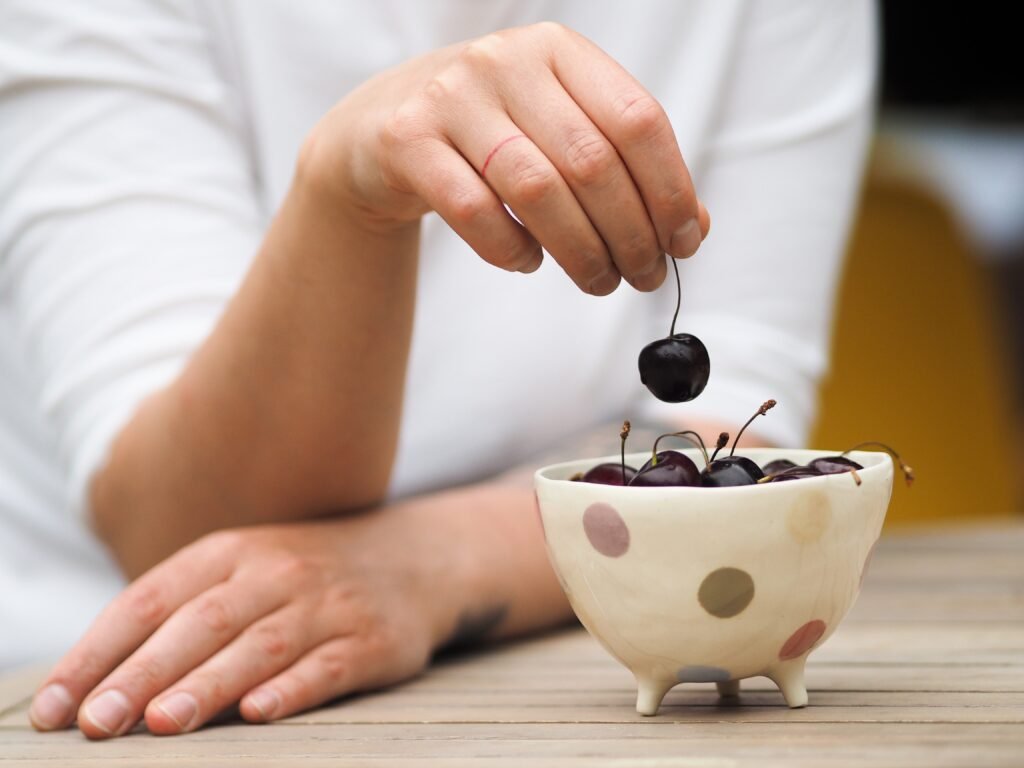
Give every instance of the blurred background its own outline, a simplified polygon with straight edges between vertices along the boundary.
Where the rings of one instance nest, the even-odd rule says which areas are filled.
[[[1005,4],[885,1],[881,4],[883,27],[882,95],[879,126],[851,244],[835,327],[834,365],[823,392],[822,415],[810,445],[840,449],[864,440],[881,440],[895,447],[916,470],[919,480],[910,491],[897,481],[888,526],[1020,513],[1024,508],[1024,70],[1016,54],[1020,33],[1007,17]]]

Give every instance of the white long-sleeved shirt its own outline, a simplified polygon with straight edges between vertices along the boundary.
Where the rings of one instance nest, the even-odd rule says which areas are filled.
[[[300,140],[325,111],[370,75],[432,49],[497,29],[553,18],[587,35],[634,74],[665,106],[714,227],[697,257],[683,264],[683,311],[676,329],[697,334],[711,350],[712,376],[704,395],[691,403],[671,406],[656,402],[639,383],[635,359],[643,344],[667,333],[675,297],[672,279],[656,294],[639,294],[624,286],[608,298],[583,296],[550,258],[534,276],[511,275],[487,266],[434,215],[425,221],[418,302],[393,496],[408,495],[483,477],[507,468],[569,432],[619,418],[714,419],[738,425],[768,396],[781,405],[759,424],[762,434],[782,444],[801,445],[814,414],[817,383],[826,366],[831,304],[867,137],[874,63],[872,6],[868,0],[642,0],[630,4],[588,0],[389,0],[336,2],[103,0],[93,3],[6,0],[0,6],[0,667],[64,651],[123,581],[89,527],[85,488],[140,399],[172,380],[211,329],[242,276],[287,188]]]

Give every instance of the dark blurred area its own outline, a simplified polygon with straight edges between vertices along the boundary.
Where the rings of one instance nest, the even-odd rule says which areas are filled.
[[[1020,60],[1020,30],[1012,4],[989,2],[962,3],[883,0],[881,10],[883,49],[879,124],[840,297],[832,372],[824,388],[822,412],[814,444],[838,448],[864,438],[894,444],[918,470],[920,481],[911,491],[896,490],[889,520],[898,523],[1021,513],[1024,509],[1024,67]]]
[[[1021,28],[1008,11],[1014,5],[1003,2],[957,3],[945,1],[921,3],[908,0],[888,0],[882,3],[883,77],[882,99],[885,107],[916,110],[944,115],[959,115],[968,120],[1024,122],[1024,70],[1020,54]]]

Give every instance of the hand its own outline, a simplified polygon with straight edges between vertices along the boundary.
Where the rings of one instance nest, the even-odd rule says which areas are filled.
[[[312,132],[304,148],[299,170],[336,198],[342,210],[356,210],[365,220],[384,225],[405,224],[434,209],[485,261],[508,270],[530,272],[539,267],[543,245],[583,291],[602,296],[613,291],[623,276],[638,290],[654,290],[667,274],[663,251],[682,259],[695,252],[710,226],[707,212],[699,203],[671,127],[661,106],[634,78],[590,41],[558,24],[546,23],[499,32],[417,58],[370,80],[337,105]],[[504,209],[506,202],[522,225]]]
[[[458,558],[452,556],[452,542],[433,529],[410,521],[398,507],[324,523],[243,529],[212,534],[183,549],[139,578],[108,606],[77,645],[57,664],[34,701],[31,713],[33,724],[44,731],[68,726],[78,709],[78,727],[90,738],[116,737],[132,729],[142,716],[152,733],[171,734],[192,731],[238,701],[243,718],[255,722],[275,720],[349,692],[384,686],[420,672],[456,622]]]

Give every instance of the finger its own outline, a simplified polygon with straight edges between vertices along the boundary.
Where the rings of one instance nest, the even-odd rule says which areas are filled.
[[[417,140],[413,138],[414,128],[404,126],[400,119],[395,119],[389,132],[389,149],[395,160],[392,172],[401,177],[410,188],[444,219],[449,226],[482,258],[490,264],[509,271],[531,272],[536,270],[542,262],[541,246],[507,211],[501,201],[460,154],[448,144],[440,140]]]
[[[699,222],[697,197],[673,130],[661,105],[629,73],[591,42],[578,34],[567,32],[559,37],[559,44],[550,47],[554,72],[567,91],[618,151],[636,184],[664,250],[677,258],[687,258],[696,251],[706,233]]]
[[[97,686],[87,697],[79,710],[78,726],[89,738],[105,738],[125,733],[134,726],[151,700],[229,643],[247,627],[278,608],[288,600],[288,590],[270,580],[266,586],[230,580],[213,587],[189,602],[173,615],[133,654]]]
[[[615,148],[569,95],[550,71],[544,68],[529,84],[518,78],[506,84],[506,104],[513,121],[522,127],[550,160],[564,179],[607,247],[618,271],[639,290],[655,290],[665,278],[666,266],[658,239],[645,205],[629,172]]]
[[[350,635],[325,642],[308,653],[283,672],[244,696],[240,703],[240,714],[249,722],[267,722],[280,719],[350,693],[382,687],[409,678],[423,668],[427,658],[420,659],[411,654],[402,659],[382,656],[380,651],[362,635]]]
[[[118,665],[133,652],[180,606],[207,588],[230,577],[232,566],[221,537],[210,537],[181,550],[137,579],[104,609],[76,645],[55,665],[35,696],[30,711],[30,721],[38,730],[53,730],[68,727],[74,720],[75,714],[86,695]]]
[[[556,167],[536,145],[505,113],[494,109],[481,124],[469,129],[475,122],[461,122],[451,126],[452,141],[478,168],[487,163],[486,181],[582,291],[601,296],[611,293],[620,283],[620,275],[603,240]],[[514,136],[522,140],[508,141]]]
[[[265,617],[250,626],[232,642],[157,698],[149,702],[145,710],[146,723],[151,732],[158,734],[175,734],[194,730],[240,700],[244,694],[286,669],[305,652],[326,638],[326,628],[318,626],[309,604],[293,603]]]

